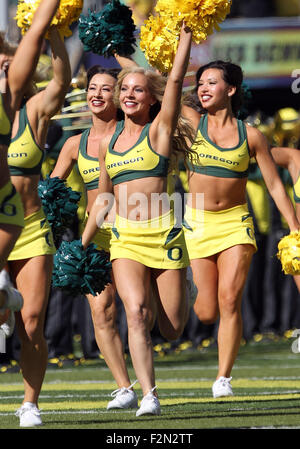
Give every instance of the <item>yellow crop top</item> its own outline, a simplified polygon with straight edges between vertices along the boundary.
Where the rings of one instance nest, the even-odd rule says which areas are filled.
[[[167,177],[168,174],[169,158],[156,153],[151,147],[149,139],[149,131],[150,123],[145,125],[137,142],[133,147],[122,153],[113,150],[115,142],[122,131],[124,127],[124,121],[121,121],[114,134],[111,140],[105,157],[106,169],[112,181],[113,185],[132,180],[148,177]]]
[[[32,175],[40,174],[42,164],[44,157],[44,151],[40,148],[36,142],[30,125],[28,119],[26,111],[26,103],[21,109],[19,115],[19,126],[17,134],[11,141],[11,143],[8,149],[8,162],[10,174],[15,176]]]
[[[11,138],[11,133],[12,129],[11,122],[7,116],[3,103],[3,100],[1,92],[0,94],[0,144],[2,145],[9,146]]]
[[[198,154],[198,160],[196,156],[193,157],[193,164],[189,163],[190,170],[202,174],[211,176],[229,178],[240,178],[247,177],[250,162],[250,158],[247,140],[247,134],[245,125],[241,120],[237,120],[238,125],[239,141],[238,146],[231,148],[222,148],[220,147],[210,140],[207,131],[207,115],[203,115],[200,120],[197,133],[196,140],[192,147]]]
[[[99,162],[98,158],[87,155],[87,145],[88,137],[91,129],[87,129],[82,133],[79,145],[78,158],[77,162],[79,173],[83,180],[86,190],[93,190],[98,188],[99,177],[100,173]]]

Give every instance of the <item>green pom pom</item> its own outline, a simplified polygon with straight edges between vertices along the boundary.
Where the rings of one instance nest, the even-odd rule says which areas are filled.
[[[111,282],[111,264],[108,253],[96,249],[96,245],[92,243],[84,250],[80,239],[69,242],[63,241],[54,257],[54,267],[52,275],[52,281],[53,287],[67,290],[75,295],[79,293],[84,295],[90,293],[95,296],[103,291],[106,286]]]
[[[41,199],[43,209],[51,226],[55,241],[57,241],[63,234],[67,228],[72,226],[76,215],[81,194],[80,192],[74,191],[66,185],[65,181],[57,177],[51,178],[48,175],[44,180],[39,182],[38,187],[38,193]]]
[[[113,0],[106,5],[99,13],[93,12],[89,9],[88,16],[81,15],[79,19],[79,35],[84,47],[84,51],[91,52],[107,57],[113,56],[115,51],[120,55],[125,56],[135,53],[136,39],[134,35],[136,28],[132,18],[132,12],[126,5],[121,4],[119,0]]]

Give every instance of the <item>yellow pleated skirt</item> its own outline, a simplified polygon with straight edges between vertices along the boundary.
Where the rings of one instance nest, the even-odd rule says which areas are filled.
[[[218,253],[238,244],[248,244],[253,245],[257,251],[257,248],[254,231],[253,220],[249,212],[247,204],[243,204],[235,207],[220,211],[209,211],[196,209],[186,206],[186,210],[184,220],[184,229],[187,247],[190,259],[204,258]]]
[[[9,261],[27,259],[41,255],[54,254],[56,250],[53,239],[52,231],[49,223],[42,208],[41,207],[38,211],[24,218],[25,225],[13,249],[8,258]]]
[[[187,250],[184,233],[182,227],[175,225],[173,211],[170,211],[160,216],[150,220],[138,221],[126,219],[117,215],[112,231],[111,246],[110,252],[111,256],[111,260],[122,258],[134,260],[148,267],[160,269],[178,269],[187,267],[190,263]]]

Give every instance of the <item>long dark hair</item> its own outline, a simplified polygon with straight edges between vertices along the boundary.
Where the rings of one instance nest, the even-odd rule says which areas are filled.
[[[198,88],[198,84],[203,72],[209,69],[217,69],[221,71],[223,79],[226,83],[236,88],[236,92],[231,98],[232,112],[237,117],[243,103],[243,91],[242,87],[243,79],[243,72],[240,66],[231,62],[219,60],[216,60],[202,66],[197,70],[196,75],[196,86],[194,92],[197,92]]]

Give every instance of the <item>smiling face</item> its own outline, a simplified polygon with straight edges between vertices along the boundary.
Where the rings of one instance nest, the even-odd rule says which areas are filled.
[[[223,78],[223,73],[221,69],[211,68],[204,71],[201,76],[198,83],[198,89],[197,91],[199,99],[203,107],[208,110],[213,108],[215,109],[227,107],[230,105],[230,101],[232,96],[235,92],[235,87],[229,85]]]
[[[149,110],[151,105],[155,103],[155,99],[150,92],[148,85],[147,77],[142,73],[130,73],[126,75],[122,82],[119,99],[120,105],[125,114],[129,116],[136,115],[149,115]]]
[[[95,74],[91,79],[87,89],[87,102],[88,106],[92,113],[96,115],[106,113],[106,112],[113,113],[116,111],[116,108],[113,101],[113,94],[116,81],[111,75],[105,74]]]

